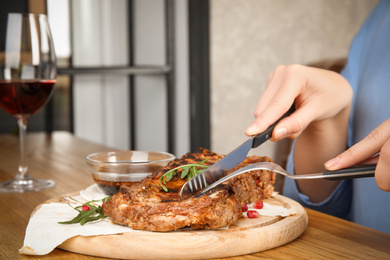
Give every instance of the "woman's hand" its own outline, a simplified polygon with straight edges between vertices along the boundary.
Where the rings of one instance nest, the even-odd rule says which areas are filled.
[[[305,66],[299,65],[290,65],[288,66],[279,66],[270,76],[264,93],[259,100],[255,110],[255,120],[251,126],[245,131],[248,136],[260,133],[284,114],[295,101],[296,111],[290,116],[280,121],[273,131],[272,140],[277,141],[287,137],[296,138],[312,122],[334,117],[343,109],[349,108],[352,98],[352,91],[350,86],[346,80],[340,75],[334,72]]]
[[[347,147],[348,121],[352,98],[352,89],[349,84],[340,74],[330,71],[299,65],[290,65],[288,66],[279,66],[270,76],[264,93],[260,98],[255,111],[255,121],[246,131],[246,135],[253,135],[262,132],[284,114],[294,102],[296,111],[279,122],[274,128],[271,140],[277,141],[286,137],[297,138],[295,145],[294,158],[295,174],[305,174],[325,171],[324,162],[343,152]],[[332,182],[324,180],[301,180],[296,182],[300,191],[308,196],[312,202],[320,202],[329,196],[337,185],[338,181]]]
[[[388,119],[371,132],[367,137],[336,157],[325,163],[325,167],[329,170],[336,170],[352,166],[358,164],[364,164],[377,162],[377,165],[375,175],[376,182],[379,188],[385,191],[390,191],[390,119]]]

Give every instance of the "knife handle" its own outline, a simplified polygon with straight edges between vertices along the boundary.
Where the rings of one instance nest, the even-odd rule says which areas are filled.
[[[288,111],[284,114],[275,122],[271,125],[263,132],[257,135],[253,138],[252,148],[255,148],[266,141],[271,138],[272,134],[272,132],[277,123],[284,118],[292,114],[295,110],[295,101]]]
[[[323,178],[329,180],[335,180],[350,179],[368,177],[374,177],[375,170],[377,164],[368,164],[366,165],[360,165],[342,169],[333,171],[326,171],[322,174],[325,175],[332,175],[328,177]],[[340,174],[343,176],[338,176]]]

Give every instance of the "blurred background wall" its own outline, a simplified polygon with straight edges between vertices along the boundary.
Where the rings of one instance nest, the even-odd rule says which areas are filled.
[[[278,64],[322,64],[345,59],[352,39],[367,15],[379,0],[140,0],[0,0],[0,9],[4,12],[27,12],[48,13],[53,33],[59,66],[62,71],[58,78],[51,106],[54,108],[52,125],[46,126],[46,108],[30,118],[29,131],[59,130],[72,132],[77,136],[117,149],[158,150],[173,150],[177,157],[203,146],[219,153],[226,154],[247,139],[244,132],[254,119],[253,112],[256,104],[265,87],[268,76]],[[167,64],[167,42],[173,45],[173,93],[169,102],[165,73],[153,73],[130,76],[119,72],[107,73],[107,67],[133,69],[138,66],[153,65],[164,70]],[[279,162],[281,145],[268,142],[251,153],[266,155]],[[16,120],[0,109],[0,133],[15,132]],[[167,18],[173,16],[173,38],[168,42]],[[167,106],[174,103],[175,122],[167,121]],[[194,70],[203,70],[205,77],[194,86]],[[204,51],[203,64],[191,61],[199,56],[193,49]],[[173,129],[174,148],[169,149],[168,129]],[[194,94],[198,89],[203,89],[198,93],[196,105],[192,102]],[[90,73],[81,73],[86,67],[96,68]],[[194,124],[194,118],[206,119],[200,123]],[[194,26],[198,34],[191,33]],[[204,36],[203,42],[197,40]],[[166,11],[171,9],[171,16]]]

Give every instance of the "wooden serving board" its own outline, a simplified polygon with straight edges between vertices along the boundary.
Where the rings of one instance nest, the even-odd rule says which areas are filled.
[[[86,236],[77,236],[69,239],[57,247],[64,250],[87,255],[97,256],[110,258],[131,259],[205,259],[227,257],[249,254],[262,251],[280,246],[290,242],[295,239],[304,232],[308,224],[308,217],[304,208],[298,203],[286,197],[280,195],[276,195],[269,199],[265,200],[265,202],[276,205],[281,205],[287,208],[294,207],[298,211],[296,215],[285,217],[269,217],[261,216],[255,219],[243,218],[239,219],[235,224],[226,229],[214,230],[203,230],[199,231],[187,229],[178,231],[164,232],[139,231],[114,235],[104,235],[88,237]],[[51,203],[56,200],[50,200]]]

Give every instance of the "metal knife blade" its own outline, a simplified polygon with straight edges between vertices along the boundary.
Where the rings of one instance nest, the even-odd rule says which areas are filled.
[[[280,118],[263,132],[257,135],[252,137],[241,145],[231,152],[226,156],[210,167],[185,183],[181,189],[180,194],[180,199],[183,200],[187,199],[195,194],[199,191],[205,188],[226,175],[226,173],[230,171],[244,160],[251,149],[257,147],[271,138],[272,132],[275,126],[279,121],[293,113],[295,110],[295,102],[288,111]]]

